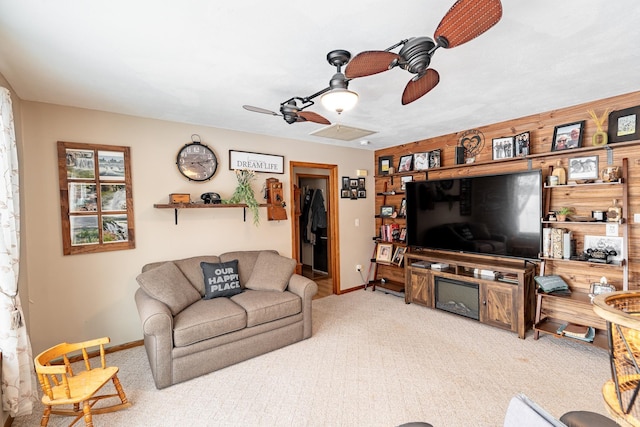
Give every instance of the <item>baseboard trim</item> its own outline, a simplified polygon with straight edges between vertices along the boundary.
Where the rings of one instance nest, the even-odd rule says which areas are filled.
[[[116,352],[144,345],[144,340],[138,340],[118,345],[107,347],[105,347],[105,354],[115,353]],[[77,362],[83,360],[82,355],[76,355],[78,356],[69,357],[69,361],[72,363]],[[95,350],[87,353],[90,358],[96,357],[100,355],[99,350]],[[62,364],[62,360],[60,363]]]
[[[359,286],[358,286],[338,291],[338,295],[340,295],[351,292],[363,289],[365,289],[365,285],[361,285]]]

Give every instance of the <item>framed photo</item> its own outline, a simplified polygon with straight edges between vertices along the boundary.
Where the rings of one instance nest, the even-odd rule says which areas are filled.
[[[413,176],[411,175],[401,176],[401,190],[406,190],[406,183],[409,182],[413,181]]]
[[[358,189],[357,192],[357,196],[359,199],[364,198],[366,198],[366,190],[362,189]]]
[[[495,138],[492,140],[492,144],[493,160],[512,158],[514,157],[514,136],[507,137]]]
[[[356,178],[350,178],[349,183],[349,188],[358,188],[358,179]]]
[[[582,144],[582,140],[585,120],[577,122],[554,127],[554,133],[552,143],[552,151],[558,151],[568,149],[579,148]]]
[[[341,198],[349,198],[351,197],[351,193],[349,189],[348,188],[346,189],[343,188],[341,191]]]
[[[441,165],[441,152],[438,148],[438,150],[434,150],[429,152],[429,169],[434,168],[440,167]]]
[[[358,198],[358,191],[357,187],[353,187],[348,190],[350,193],[350,199],[355,200]]]
[[[406,215],[406,198],[403,198],[401,202],[401,203],[398,215],[400,217],[405,217]]]
[[[407,172],[412,170],[412,167],[413,155],[409,154],[411,155],[405,155],[400,157],[400,160],[398,166],[398,172]]]
[[[360,177],[359,179],[358,177],[358,188],[364,190],[366,186],[366,179],[364,177]]]
[[[378,160],[378,175],[386,175],[390,173],[390,168],[392,168],[392,166],[393,156],[380,156]]]
[[[406,232],[406,227],[402,227],[400,232],[399,239],[399,241],[404,242],[406,241],[406,236],[407,230]]]
[[[350,178],[347,176],[343,176],[342,179],[342,189],[344,190],[348,190],[350,187]]]
[[[515,145],[515,156],[520,157],[524,157],[530,154],[530,132],[526,131],[515,136],[514,147]]]
[[[389,243],[378,243],[377,247],[376,256],[376,262],[387,262],[387,263],[391,262],[393,254],[393,244]]]
[[[398,246],[395,251],[391,262],[396,265],[401,266],[403,262],[404,255],[406,251],[406,247],[402,247]]]
[[[393,217],[394,211],[394,206],[386,205],[380,207],[380,217],[387,218]]]
[[[568,171],[568,180],[593,180],[598,179],[599,175],[598,162],[598,156],[589,156],[585,157],[569,158]]]
[[[610,143],[620,142],[638,139],[640,139],[640,106],[637,106],[621,110],[611,112],[608,121],[608,138]]]
[[[429,168],[429,154],[426,152],[423,152],[419,153],[415,153],[413,156],[413,166],[414,170],[418,171],[425,170]]]

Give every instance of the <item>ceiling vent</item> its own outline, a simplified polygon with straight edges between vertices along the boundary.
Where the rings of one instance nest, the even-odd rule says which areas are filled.
[[[333,139],[345,141],[350,141],[361,138],[378,132],[375,131],[367,130],[338,124],[334,124],[312,132],[310,135]]]

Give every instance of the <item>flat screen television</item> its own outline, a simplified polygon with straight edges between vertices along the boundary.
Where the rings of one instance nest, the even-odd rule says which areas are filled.
[[[528,171],[440,180],[415,181],[406,183],[406,209],[407,245],[413,248],[433,249],[528,259],[537,259],[541,251],[542,231],[541,223],[542,211],[542,174],[540,170]]]

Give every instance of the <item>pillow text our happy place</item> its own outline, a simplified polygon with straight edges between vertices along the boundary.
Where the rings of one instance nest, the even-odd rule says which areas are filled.
[[[222,263],[213,263],[201,262],[201,266],[203,273],[205,289],[204,299],[210,299],[218,297],[227,297],[235,295],[242,292],[238,271],[238,260],[235,260]]]

